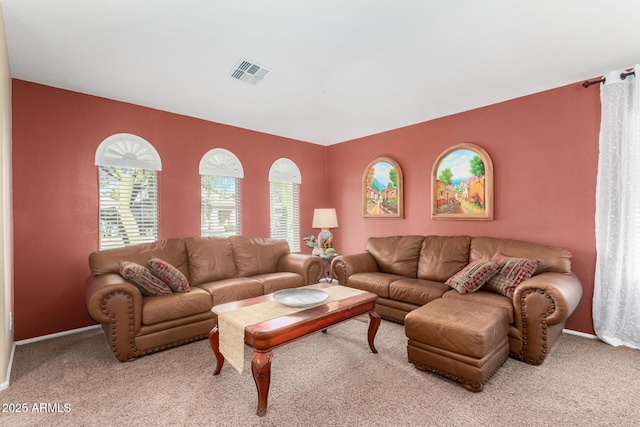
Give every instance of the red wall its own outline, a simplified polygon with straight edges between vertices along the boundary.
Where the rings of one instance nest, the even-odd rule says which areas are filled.
[[[86,312],[84,297],[84,282],[89,273],[87,258],[89,253],[98,249],[98,189],[97,168],[94,163],[96,149],[105,138],[116,133],[132,133],[149,141],[161,155],[163,170],[159,173],[160,238],[194,236],[200,233],[200,176],[198,170],[200,160],[207,151],[217,147],[229,149],[242,161],[245,174],[242,185],[243,234],[255,236],[269,236],[269,168],[276,158],[287,157],[294,161],[302,172],[301,199],[301,231],[310,230],[314,208],[326,205],[326,170],[322,166],[326,160],[326,147],[247,130],[13,79],[13,163],[15,340],[19,340],[77,328],[94,324]]]
[[[599,91],[595,88],[585,89],[579,83],[486,107],[414,125],[328,147],[328,171],[329,205],[337,207],[339,228],[333,231],[337,251],[341,253],[362,252],[368,237],[399,234],[478,235],[519,239],[562,247],[573,253],[572,268],[582,281],[584,293],[580,304],[566,328],[593,334],[591,311],[595,265],[595,241],[594,218],[600,112]],[[438,221],[430,219],[431,169],[436,158],[449,147],[464,142],[474,143],[485,149],[491,157],[494,168],[494,221]],[[369,163],[378,156],[389,156],[396,160],[402,169],[404,178],[404,219],[362,219],[362,174]]]
[[[240,157],[246,174],[242,185],[244,234],[258,236],[269,235],[268,169],[278,157],[290,157],[302,170],[301,203],[301,234],[310,232],[314,207],[336,206],[340,227],[334,230],[336,249],[341,253],[361,252],[369,236],[402,234],[481,235],[520,239],[563,247],[574,253],[573,269],[583,282],[584,296],[567,328],[593,334],[591,311],[595,257],[594,215],[600,109],[598,89],[585,89],[577,84],[327,147],[319,146],[146,108],[13,79],[14,282],[16,341],[93,324],[86,312],[84,300],[84,281],[88,274],[87,255],[98,248],[98,189],[94,154],[102,139],[119,132],[133,133],[150,141],[162,156],[163,169],[160,175],[160,232],[162,238],[198,235],[200,222],[199,161],[206,151],[216,147],[227,148]],[[494,221],[435,221],[430,219],[430,176],[433,163],[442,151],[460,142],[472,142],[484,148],[493,159],[495,188]],[[404,177],[404,219],[388,220],[361,218],[361,184],[363,171],[370,161],[379,156],[392,156],[401,166]]]

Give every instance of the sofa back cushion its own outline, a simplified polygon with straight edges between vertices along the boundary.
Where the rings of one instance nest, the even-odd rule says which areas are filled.
[[[423,242],[418,263],[418,278],[440,282],[444,282],[469,264],[469,255],[471,239],[469,236],[426,236]]]
[[[282,256],[290,253],[290,249],[286,240],[281,240],[243,236],[232,236],[229,237],[233,250],[233,255],[239,277],[248,277],[261,274],[273,273],[277,271],[278,262]]]
[[[182,274],[189,275],[187,253],[183,239],[172,238],[160,240],[154,242],[113,249],[103,250],[94,252],[89,255],[89,263],[91,274],[96,275],[110,273],[120,274],[120,261],[130,261],[145,266],[151,258],[159,258],[167,262],[178,269]]]
[[[379,271],[381,272],[399,275],[411,278],[417,278],[418,259],[424,236],[390,236],[388,237],[372,237],[368,239],[365,249],[375,260],[378,266]]]
[[[228,237],[191,237],[184,239],[189,259],[189,272],[190,284],[193,286],[212,281],[231,278],[235,278],[237,273],[231,244]]]
[[[566,250],[556,247],[533,243],[510,239],[504,239],[488,237],[472,237],[471,244],[471,248],[469,257],[471,261],[479,259],[491,259],[497,252],[510,257],[527,258],[533,260],[541,260],[533,275],[539,274],[545,272],[556,272],[566,274],[571,273],[571,260],[572,254]]]

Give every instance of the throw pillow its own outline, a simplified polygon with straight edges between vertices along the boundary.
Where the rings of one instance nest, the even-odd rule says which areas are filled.
[[[156,277],[145,267],[136,263],[127,261],[120,261],[120,274],[126,279],[130,281],[139,288],[142,294],[146,296],[161,295],[167,295],[172,293],[170,288],[164,283]]]
[[[476,291],[495,275],[500,268],[500,265],[495,262],[488,260],[476,260],[467,265],[467,266],[449,278],[445,283],[462,294]]]
[[[488,281],[487,286],[487,290],[512,298],[517,286],[528,278],[533,274],[541,260],[532,260],[524,258],[509,257],[497,252],[491,259],[500,265],[499,272]]]
[[[149,269],[154,276],[158,278],[170,288],[174,292],[190,292],[190,285],[185,275],[172,265],[158,258],[151,258],[148,262]]]

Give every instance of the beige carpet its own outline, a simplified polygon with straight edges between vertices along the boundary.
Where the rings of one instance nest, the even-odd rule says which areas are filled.
[[[623,348],[614,348],[600,342],[563,334],[543,366],[535,367],[511,359],[490,379],[483,392],[476,394],[467,391],[457,384],[433,374],[417,371],[406,359],[406,342],[403,326],[383,321],[376,339],[377,355],[370,353],[366,339],[367,323],[350,321],[274,351],[268,413],[262,419],[255,415],[257,400],[255,386],[249,369],[240,374],[227,364],[218,377],[212,376],[215,360],[206,340],[151,355],[130,363],[120,363],[112,356],[101,329],[16,347],[10,388],[0,393],[3,410],[11,404],[26,404],[27,413],[0,413],[0,426],[103,426],[107,425],[166,426],[537,426],[634,426],[640,424],[640,351]],[[39,409],[42,402],[49,409],[69,412],[33,412],[33,404]]]

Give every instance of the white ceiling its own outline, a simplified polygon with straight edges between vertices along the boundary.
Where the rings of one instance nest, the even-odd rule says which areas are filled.
[[[640,0],[555,0],[217,0],[0,0],[4,14],[12,77],[309,142],[328,145],[389,130],[580,81],[640,62]],[[231,70],[243,56],[271,70],[257,86],[229,78]]]

